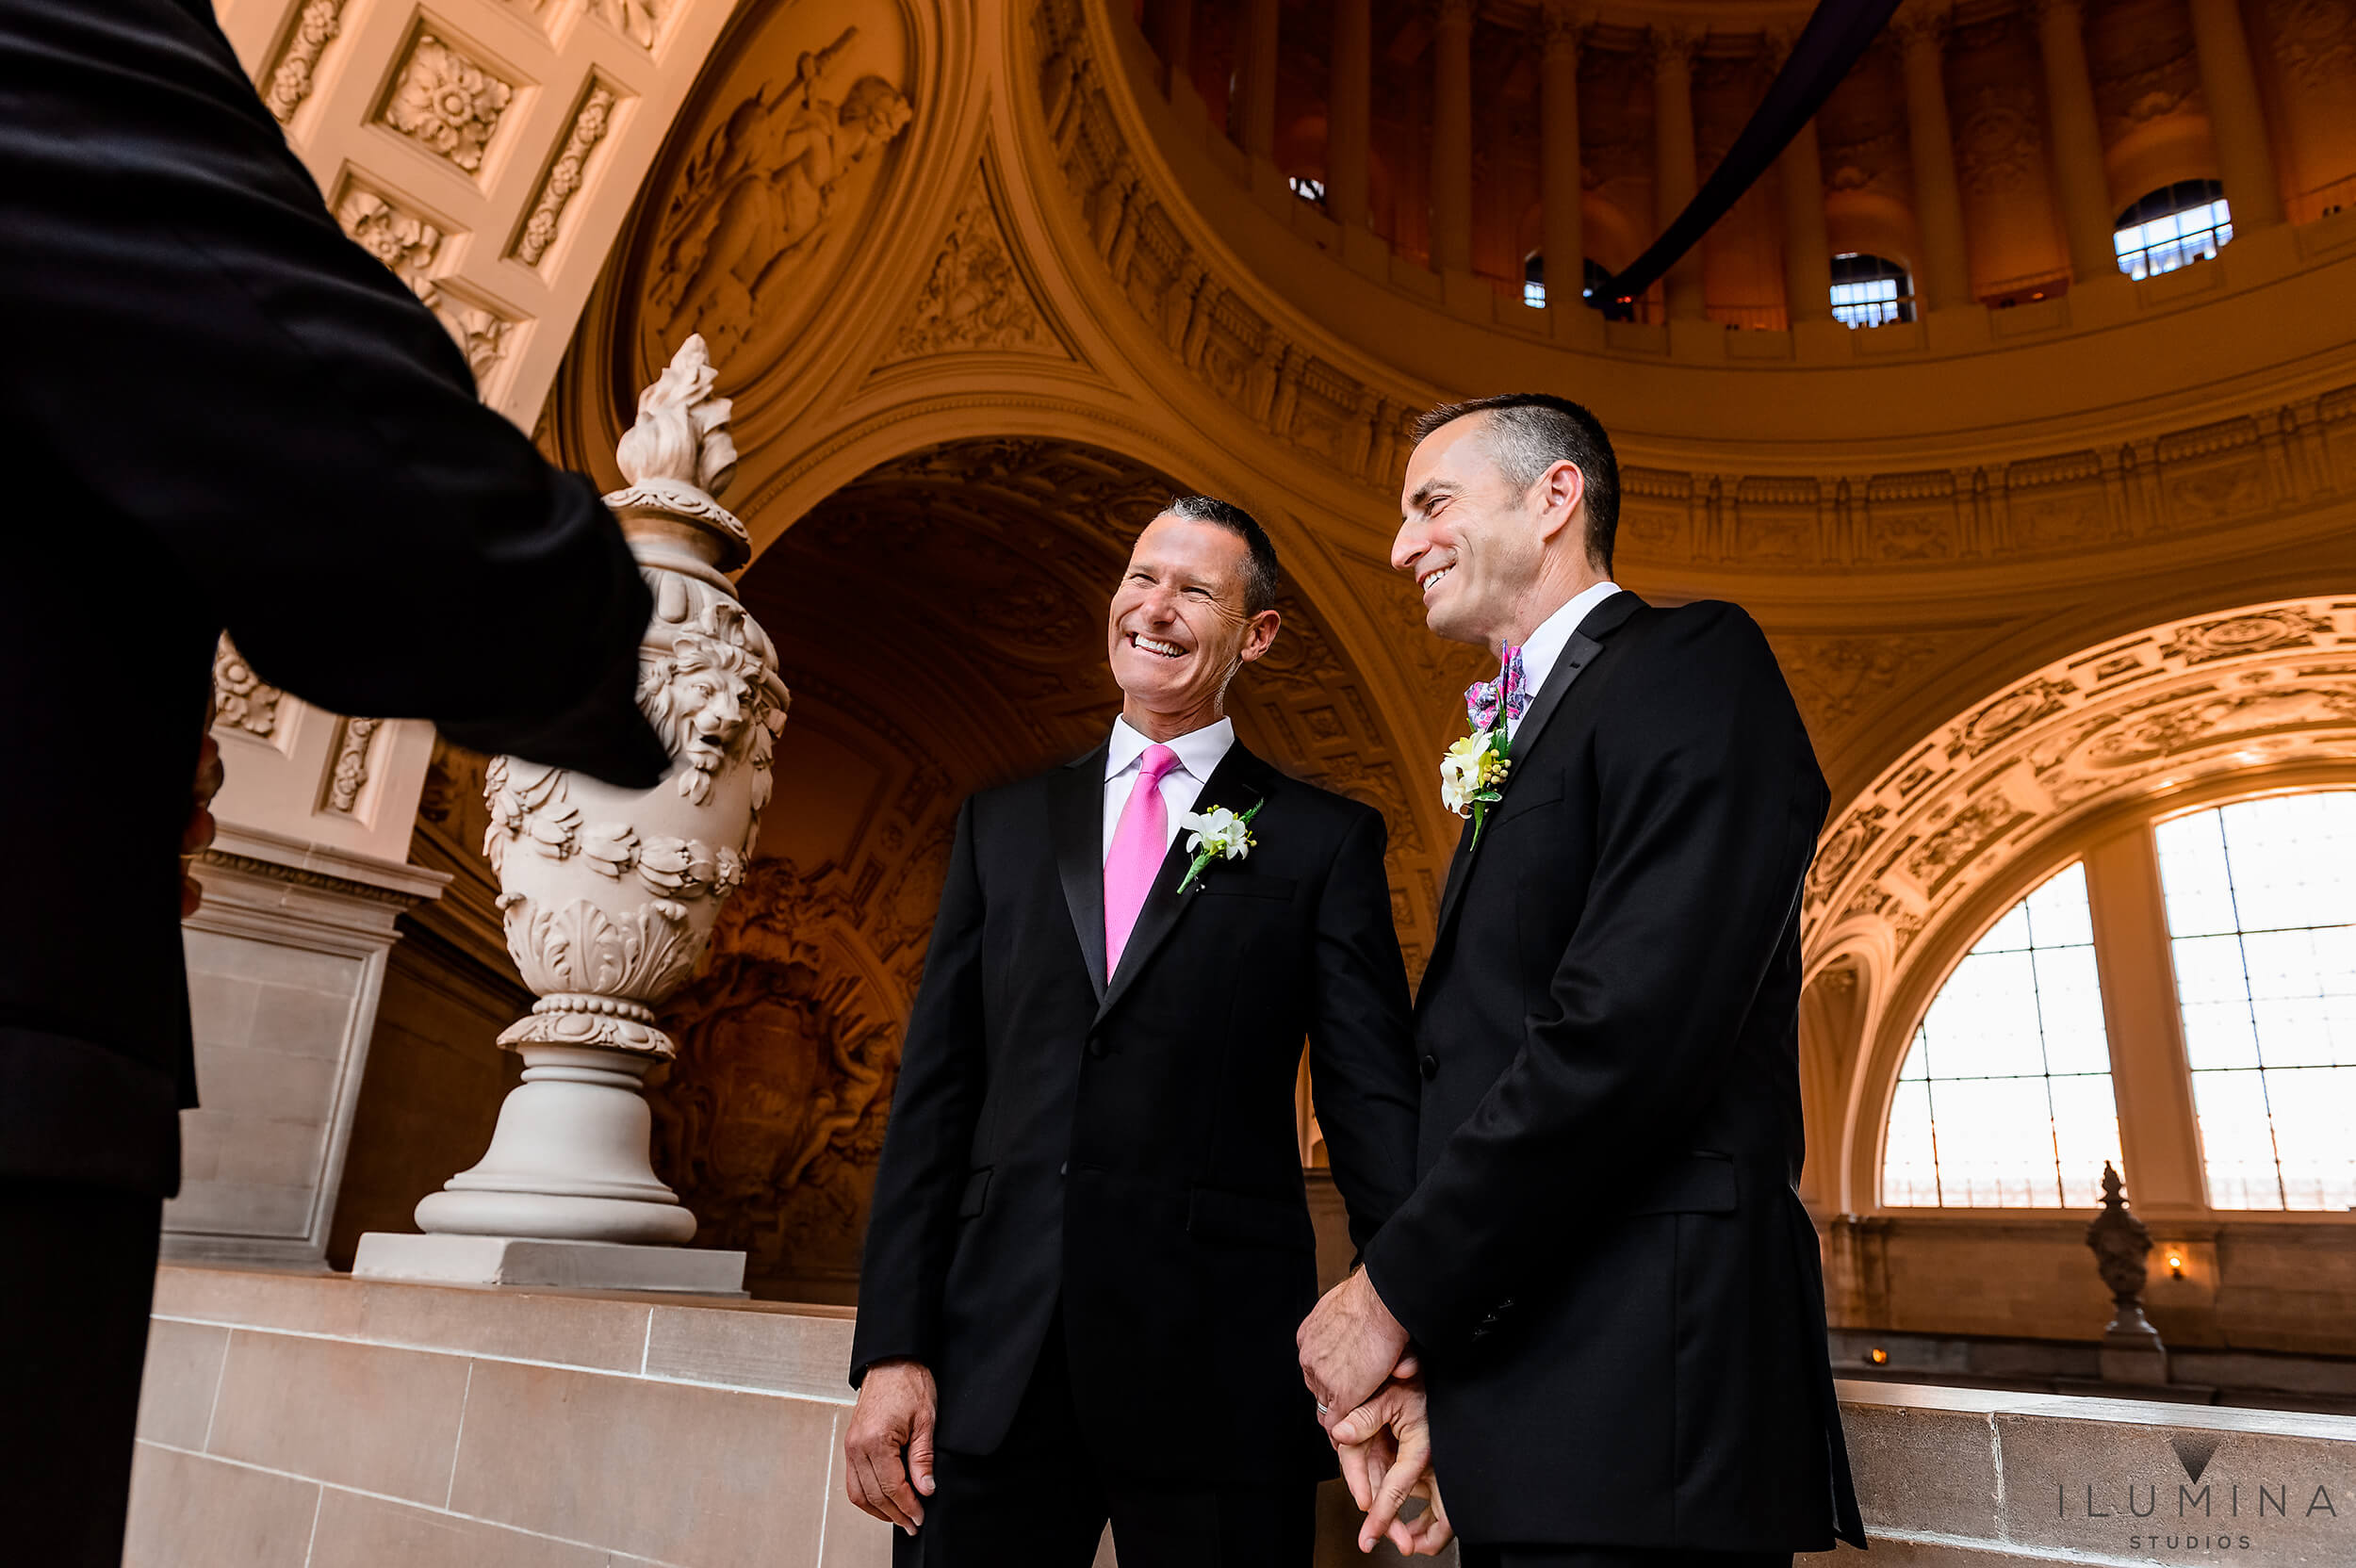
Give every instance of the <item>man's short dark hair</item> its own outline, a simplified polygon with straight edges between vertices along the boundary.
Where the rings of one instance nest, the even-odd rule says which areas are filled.
[[[1579,467],[1584,481],[1587,515],[1587,551],[1594,564],[1608,575],[1612,569],[1620,490],[1616,458],[1607,433],[1588,409],[1568,400],[1546,394],[1509,394],[1436,406],[1416,418],[1412,433],[1418,443],[1449,423],[1473,414],[1490,413],[1490,447],[1500,471],[1517,492],[1526,492],[1554,463],[1567,461]]]
[[[1257,521],[1242,509],[1227,501],[1202,495],[1173,496],[1160,514],[1219,526],[1244,540],[1248,552],[1245,567],[1245,611],[1252,617],[1275,607],[1281,582],[1278,562],[1272,543]]]

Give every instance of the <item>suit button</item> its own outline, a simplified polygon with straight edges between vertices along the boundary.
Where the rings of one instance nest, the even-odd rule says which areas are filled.
[[[1435,1055],[1427,1054],[1419,1058],[1418,1067],[1422,1076],[1427,1080],[1435,1079],[1440,1065]]]
[[[1101,1038],[1092,1038],[1087,1042],[1087,1052],[1091,1057],[1102,1058],[1106,1054],[1106,1047]]]
[[[1059,1165],[1058,1176],[1068,1176],[1069,1167],[1069,1161]]]

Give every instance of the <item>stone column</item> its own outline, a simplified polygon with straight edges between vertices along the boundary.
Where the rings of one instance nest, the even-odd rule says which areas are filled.
[[[1327,201],[1330,216],[1345,226],[1363,227],[1367,220],[1372,55],[1370,0],[1335,0],[1328,101]]]
[[[1830,320],[1830,256],[1818,139],[1812,119],[1802,126],[1779,159],[1784,218],[1783,263],[1789,322]]]
[[[1560,321],[1562,312],[1580,309],[1584,254],[1582,210],[1583,188],[1579,134],[1579,57],[1582,22],[1565,4],[1548,3],[1541,12],[1541,248],[1548,305]]]
[[[499,1040],[524,1057],[523,1083],[505,1099],[486,1154],[417,1205],[421,1237],[375,1233],[362,1238],[354,1272],[380,1278],[730,1292],[742,1289],[743,1252],[679,1250],[696,1222],[649,1167],[650,1113],[639,1090],[646,1072],[677,1054],[654,1011],[689,975],[717,921],[720,904],[740,885],[770,790],[772,747],[788,702],[768,638],[744,610],[726,573],[750,558],[744,526],[717,503],[737,458],[701,336],[691,336],[658,382],[640,396],[637,422],[616,450],[629,487],[607,497],[654,592],[655,611],[640,650],[640,704],[674,760],[653,789],[633,792],[517,758],[495,758],[485,778],[492,825],[484,849],[498,873],[508,949],[539,1002]]]
[[[2115,217],[2083,34],[2083,16],[2079,0],[2034,0],[2048,106],[2052,166],[2074,284],[2093,284],[2120,276],[2113,237]]]
[[[1190,79],[1192,10],[1194,0],[1160,0],[1160,8],[1155,19],[1155,45],[1164,62],[1166,74],[1165,92],[1174,96],[1176,82]]]
[[[1943,52],[1949,19],[1945,10],[1926,8],[1903,13],[1890,24],[1901,42],[1907,105],[1910,155],[1922,253],[1915,260],[1914,292],[1922,304],[1935,310],[1968,303],[1972,300],[1965,229],[1943,80]]]
[[[1435,271],[1469,273],[1471,269],[1472,188],[1472,0],[1438,0],[1433,41],[1434,102],[1431,182],[1433,225],[1432,254]]]
[[[2248,41],[2236,0],[2189,0],[2201,83],[2210,112],[2213,139],[2236,233],[2281,223],[2284,217],[2283,206]]]
[[[1697,34],[1654,26],[1650,35],[1655,116],[1655,230],[1663,231],[1690,204],[1698,183],[1692,99],[1692,62],[1700,41]],[[1703,259],[1698,244],[1672,268],[1664,283],[1670,319],[1699,319],[1704,317]]]
[[[1245,153],[1260,158],[1273,159],[1281,7],[1278,0],[1245,0],[1239,51],[1237,135]]]

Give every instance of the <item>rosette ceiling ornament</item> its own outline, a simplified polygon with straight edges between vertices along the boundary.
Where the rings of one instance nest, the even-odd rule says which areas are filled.
[[[640,1091],[645,1074],[678,1050],[656,1021],[655,1008],[689,976],[745,865],[772,789],[771,757],[790,702],[769,638],[743,608],[726,573],[750,559],[745,526],[716,501],[737,461],[703,338],[694,335],[639,399],[636,423],[616,447],[628,487],[607,496],[656,598],[639,655],[638,704],[667,746],[673,764],[656,787],[635,792],[511,756],[492,761],[484,789],[491,818],[483,851],[498,874],[508,950],[539,1002],[499,1040],[524,1058],[523,1081],[503,1102],[490,1147],[480,1162],[419,1202],[415,1217],[427,1233],[630,1243],[684,1243],[696,1221],[649,1167],[650,1114]]]

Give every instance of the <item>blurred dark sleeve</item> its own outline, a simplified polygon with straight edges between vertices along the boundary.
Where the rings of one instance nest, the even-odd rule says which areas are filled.
[[[636,648],[651,602],[619,531],[587,479],[552,468],[509,421],[480,403],[463,356],[434,315],[376,259],[345,237],[204,8],[167,0],[0,0],[0,295],[11,307],[4,405],[19,425],[8,443],[88,495],[123,531],[93,547],[163,553],[183,571],[190,598],[230,633],[261,678],[335,712],[432,718],[462,744],[581,769],[627,786],[653,783],[666,758],[633,703]]]

